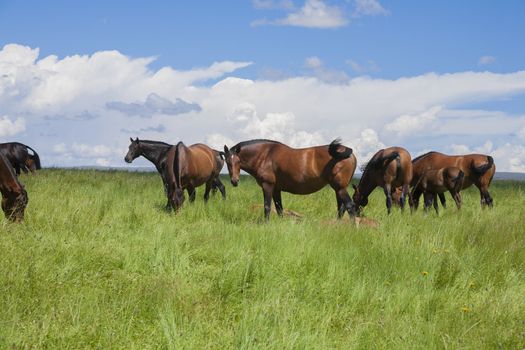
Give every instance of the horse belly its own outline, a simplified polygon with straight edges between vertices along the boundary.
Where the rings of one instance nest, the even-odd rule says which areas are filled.
[[[316,192],[320,190],[325,186],[326,186],[327,182],[320,178],[314,179],[303,179],[303,181],[298,181],[290,179],[279,181],[275,186],[283,191],[288,192],[294,194],[303,194],[301,195],[310,194]]]

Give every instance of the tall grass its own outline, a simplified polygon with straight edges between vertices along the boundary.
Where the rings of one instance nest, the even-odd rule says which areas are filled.
[[[525,347],[525,182],[495,182],[490,189],[496,203],[493,210],[480,210],[478,193],[473,187],[463,193],[464,205],[459,213],[452,204],[438,215],[395,211],[387,216],[382,191],[375,191],[364,214],[380,221],[380,228],[355,227],[347,223],[336,223],[335,193],[329,188],[309,196],[283,195],[283,205],[304,215],[302,220],[272,216],[269,223],[262,222],[263,209],[252,205],[262,203],[262,192],[251,178],[243,178],[237,189],[227,185],[228,199],[222,202],[219,194],[203,204],[201,187],[193,204],[186,203],[178,215],[164,212],[165,199],[159,177],[152,173],[52,170],[41,170],[37,176],[22,176],[30,197],[25,220],[20,226],[0,220],[0,348],[110,349],[187,348],[315,348],[404,348],[521,349]]]

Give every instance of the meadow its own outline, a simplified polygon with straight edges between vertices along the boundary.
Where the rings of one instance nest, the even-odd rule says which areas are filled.
[[[463,191],[463,209],[458,212],[447,194],[449,208],[437,214],[396,210],[388,217],[382,192],[376,189],[364,214],[379,221],[379,228],[353,226],[347,222],[336,223],[335,195],[330,187],[307,197],[283,193],[283,206],[304,215],[301,220],[272,214],[270,222],[263,221],[262,192],[252,179],[244,176],[236,189],[224,178],[228,199],[222,202],[219,193],[204,205],[202,188],[198,189],[196,203],[187,203],[177,215],[164,211],[166,201],[158,174],[115,171],[44,169],[35,176],[21,175],[30,196],[24,223],[16,225],[0,219],[0,348],[15,349],[318,349],[524,349],[525,341],[525,182],[495,181],[490,188],[496,206],[491,210],[481,210],[476,188]]]

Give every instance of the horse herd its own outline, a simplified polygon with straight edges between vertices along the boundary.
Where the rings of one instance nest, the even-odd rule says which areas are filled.
[[[451,156],[436,152],[429,152],[413,159],[408,151],[401,147],[392,147],[380,150],[362,167],[363,172],[358,184],[353,186],[354,194],[350,196],[347,189],[356,169],[357,161],[352,148],[343,146],[338,138],[327,145],[296,149],[276,141],[260,139],[240,142],[230,148],[225,145],[223,151],[217,151],[201,143],[187,146],[182,142],[173,145],[157,141],[130,139],[131,143],[124,159],[128,164],[138,157],[143,156],[154,164],[161,177],[167,199],[166,209],[178,211],[185,200],[184,191],[187,191],[190,203],[194,201],[197,187],[205,185],[204,201],[208,200],[210,192],[219,190],[224,200],[227,194],[219,176],[225,162],[233,186],[238,186],[241,169],[253,176],[263,192],[265,219],[269,218],[272,200],[279,215],[283,214],[281,191],[297,194],[311,194],[328,185],[335,191],[338,218],[343,217],[346,211],[351,217],[360,216],[368,203],[368,197],[376,187],[381,187],[385,194],[388,214],[395,203],[404,209],[407,199],[411,209],[416,210],[422,194],[424,198],[424,207],[427,211],[432,204],[438,212],[438,197],[444,207],[446,202],[444,193],[449,191],[459,210],[461,206],[460,191],[474,184],[480,190],[481,206],[492,207],[493,201],[488,190],[495,172],[493,157],[481,154]],[[22,221],[28,200],[27,193],[17,177],[21,171],[26,173],[41,168],[39,156],[33,149],[20,143],[0,143],[0,188],[2,195],[2,209],[9,220]]]

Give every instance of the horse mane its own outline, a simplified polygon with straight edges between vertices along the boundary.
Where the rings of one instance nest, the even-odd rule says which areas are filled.
[[[436,153],[438,152],[434,151],[431,151],[429,152],[428,152],[417,157],[413,159],[412,158],[412,163],[414,163],[414,162],[419,160],[431,154]]]
[[[172,146],[172,145],[165,142],[159,141],[148,140],[144,140],[140,139],[139,142],[151,144],[161,145],[168,146]]]
[[[238,149],[249,145],[261,143],[269,143],[282,144],[281,142],[272,140],[264,139],[255,139],[251,140],[245,141],[240,142],[231,148],[231,149],[236,151]]]

